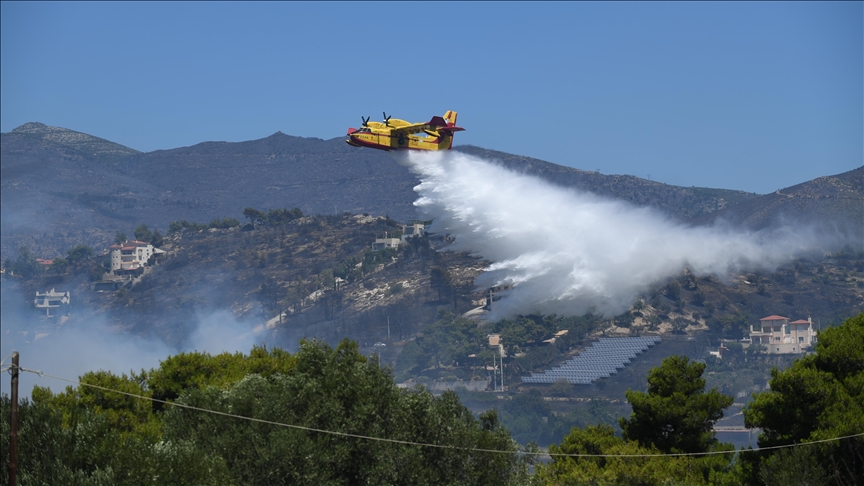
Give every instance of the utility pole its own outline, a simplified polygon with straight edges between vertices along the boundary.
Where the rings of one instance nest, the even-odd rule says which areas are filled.
[[[501,390],[503,393],[504,389],[504,373],[503,360],[503,356],[500,357],[501,373]]]
[[[494,351],[493,353],[493,375],[492,379],[493,385],[493,391],[497,391],[497,368]]]
[[[12,365],[11,369],[12,373],[11,386],[11,431],[10,452],[9,475],[9,486],[16,486],[17,466],[17,443],[18,397],[19,354],[16,350],[12,355]]]

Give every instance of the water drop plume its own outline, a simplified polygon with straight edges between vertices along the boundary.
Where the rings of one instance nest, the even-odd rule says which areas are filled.
[[[498,285],[512,286],[495,305],[488,318],[497,319],[532,313],[567,315],[580,315],[590,312],[609,317],[625,312],[640,295],[654,285],[680,273],[687,267],[695,276],[714,275],[724,280],[741,271],[773,269],[780,264],[815,247],[815,235],[805,229],[785,226],[759,231],[749,231],[720,224],[708,227],[690,227],[673,220],[659,211],[597,196],[587,192],[555,185],[533,176],[513,171],[491,162],[463,153],[447,152],[399,154],[396,158],[419,176],[420,184],[414,188],[419,197],[414,204],[427,219],[435,219],[429,231],[450,234],[456,240],[448,249],[468,252],[491,262],[475,283],[482,288]]]

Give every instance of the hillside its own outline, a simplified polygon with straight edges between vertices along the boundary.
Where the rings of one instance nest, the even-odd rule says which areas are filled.
[[[30,280],[4,278],[12,290],[28,296],[51,287],[73,291],[77,303],[74,319],[105,319],[114,328],[134,335],[154,337],[179,349],[203,317],[219,312],[227,313],[235,323],[290,347],[302,336],[316,336],[335,343],[347,336],[365,345],[387,340],[389,328],[391,342],[405,342],[437,319],[438,309],[462,314],[479,306],[485,297],[485,289],[474,288],[473,280],[488,263],[462,253],[435,251],[448,243],[438,237],[417,239],[397,251],[371,252],[368,247],[377,238],[400,233],[399,222],[382,217],[343,214],[339,216],[307,216],[285,225],[244,231],[240,227],[181,232],[168,236],[162,247],[169,255],[132,288],[116,292],[91,292],[88,277],[97,260],[78,267],[50,270]],[[830,324],[860,311],[864,305],[864,252],[843,251],[814,260],[800,259],[780,267],[776,273],[744,273],[725,283],[710,277],[696,278],[686,272],[645,292],[635,308],[611,321],[592,320],[590,325],[614,334],[647,333],[709,332],[715,338],[740,339],[748,325],[767,315],[782,314],[796,319],[810,316]],[[443,299],[430,278],[433,268],[444,269],[451,277]],[[547,362],[527,361],[520,368],[527,372]],[[400,345],[388,350],[387,359],[395,359]]]
[[[94,136],[60,127],[48,126],[42,123],[32,122],[20,126],[8,134],[27,139],[51,142],[81,156],[93,157],[105,160],[113,157],[137,154],[141,152],[134,149]]]
[[[732,190],[673,186],[628,175],[604,175],[597,172],[575,169],[528,157],[519,156],[472,146],[460,146],[453,149],[489,160],[493,160],[513,170],[534,175],[561,186],[577,188],[613,198],[627,201],[638,206],[648,206],[657,208],[681,221],[690,221],[719,210],[757,197],[756,194]]]
[[[372,254],[367,250],[375,238],[394,233],[413,218],[414,176],[383,152],[355,149],[339,138],[327,141],[276,134],[263,139],[239,143],[213,142],[142,154],[81,133],[35,124],[2,135],[2,240],[4,260],[24,244],[40,257],[60,256],[77,244],[89,244],[99,251],[111,242],[117,229],[131,236],[134,227],[143,222],[166,233],[169,222],[182,219],[206,223],[225,216],[241,219],[243,208],[300,207],[308,216],[282,226],[268,227],[191,230],[170,235],[163,247],[170,254],[134,287],[117,293],[88,291],[95,261],[75,268],[53,269],[32,280],[4,279],[4,287],[22,292],[22,303],[53,286],[75,291],[77,305],[72,320],[104,319],[117,331],[156,338],[180,349],[203,316],[219,313],[289,347],[303,336],[318,336],[332,341],[348,336],[367,346],[391,336],[384,359],[396,363],[401,346],[417,336],[423,328],[439,319],[439,308],[460,315],[480,305],[485,289],[475,289],[472,282],[487,264],[464,254],[433,251],[447,244],[442,234],[396,253]],[[644,294],[638,307],[608,323],[596,319],[570,344],[577,346],[595,332],[708,332],[713,338],[739,339],[748,323],[770,314],[820,318],[833,323],[861,309],[864,266],[860,246],[851,245],[844,251],[787,264],[774,273],[735,275],[730,283],[682,274],[672,283],[663,282]],[[770,224],[793,207],[800,217],[832,224],[850,221],[850,234],[861,228],[862,168],[838,176],[824,177],[764,196],[720,189],[680,188],[628,176],[603,175],[467,145],[460,150],[563,185],[659,208],[683,221],[708,222],[714,214],[758,227]],[[524,360],[519,366],[524,373],[560,358],[557,352]],[[445,269],[451,280],[444,292],[432,286],[432,268]],[[41,322],[42,334],[51,334],[51,322]],[[546,330],[571,324],[558,319]],[[438,379],[439,370],[427,378]]]
[[[167,236],[162,247],[168,254],[132,287],[118,291],[91,291],[91,274],[103,265],[96,259],[63,268],[51,268],[29,280],[3,275],[4,345],[37,352],[44,343],[96,326],[99,334],[145,346],[158,341],[174,352],[191,347],[201,335],[230,347],[237,341],[263,342],[295,351],[301,338],[317,337],[333,344],[346,337],[357,342],[363,355],[380,354],[380,363],[393,366],[396,380],[445,387],[460,379],[487,386],[492,356],[486,343],[488,333],[505,335],[508,394],[462,393],[466,404],[476,411],[497,407],[505,424],[522,440],[535,440],[540,431],[544,441],[558,441],[570,426],[609,422],[628,412],[622,396],[627,388],[644,389],[646,372],[670,354],[681,353],[700,360],[723,339],[739,340],[752,322],[775,313],[796,319],[809,317],[826,327],[864,310],[864,252],[847,251],[791,262],[772,273],[737,274],[728,282],[682,274],[647,290],[629,311],[610,320],[596,317],[521,316],[511,321],[485,322],[457,318],[469,312],[482,318],[485,289],[474,288],[473,280],[488,263],[462,253],[436,251],[449,243],[440,237],[418,239],[396,251],[370,252],[369,245],[378,237],[398,235],[400,224],[392,219],[346,214],[335,216],[306,216],[283,225],[181,231]],[[659,335],[664,341],[616,375],[594,385],[568,388],[520,384],[519,376],[561,363],[600,336]],[[721,370],[710,379],[732,396],[764,388],[770,367],[780,363],[767,358],[746,364],[747,369]],[[72,293],[73,306],[68,317],[49,320],[32,309],[32,295],[53,288]],[[527,425],[519,417],[524,394],[545,403]],[[449,277],[444,288],[434,286],[433,269],[442,269]],[[570,333],[550,346],[542,342],[564,328]],[[550,413],[562,416],[558,419],[540,423]],[[513,397],[513,403],[498,402],[497,396]]]
[[[707,223],[719,219],[724,219],[736,224],[744,225],[753,228],[762,228],[780,222],[805,224],[819,226],[826,236],[837,235],[859,242],[864,241],[864,166],[844,173],[830,176],[825,176],[771,193],[752,198],[698,219],[699,223]]]
[[[365,213],[407,221],[417,217],[414,208],[416,177],[385,153],[348,146],[341,137],[328,140],[294,137],[278,132],[266,138],[243,142],[206,142],[188,147],[142,153],[93,136],[32,122],[0,136],[0,170],[2,174],[2,224],[0,228],[0,249],[4,259],[15,254],[22,244],[45,258],[61,255],[69,248],[81,242],[100,249],[109,245],[116,230],[129,234],[139,223],[164,230],[172,220],[208,222],[215,218],[240,217],[244,207],[267,208],[298,207],[308,214]],[[456,147],[462,152],[496,160],[502,164],[565,186],[575,187],[637,204],[656,207],[685,222],[754,198],[753,194],[721,189],[687,188],[667,185],[630,176],[597,174],[538,160],[470,146]]]
[[[2,136],[2,251],[4,258],[15,253],[20,245],[27,246],[41,256],[52,257],[81,242],[99,248],[107,247],[117,229],[128,233],[140,223],[164,230],[172,220],[209,221],[215,218],[238,217],[245,207],[272,208],[299,207],[308,213],[362,212],[408,219],[413,218],[413,179],[405,169],[383,153],[354,149],[338,139],[329,141],[292,137],[279,133],[258,141],[235,143],[208,142],[191,147],[140,154],[127,154],[110,160],[82,153],[74,146],[46,137],[29,136],[14,131]]]

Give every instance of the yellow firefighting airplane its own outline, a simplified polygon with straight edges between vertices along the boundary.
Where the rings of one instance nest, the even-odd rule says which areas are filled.
[[[350,145],[358,147],[365,147],[388,151],[404,149],[423,150],[448,150],[452,148],[454,132],[463,131],[464,128],[456,126],[457,112],[448,110],[443,117],[435,116],[428,122],[422,123],[412,123],[398,119],[392,119],[384,113],[384,122],[370,122],[368,117],[360,117],[363,121],[360,129],[352,128],[348,129],[346,142]]]

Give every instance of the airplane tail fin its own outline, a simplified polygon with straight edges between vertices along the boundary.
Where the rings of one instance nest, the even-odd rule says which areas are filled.
[[[457,111],[447,110],[443,117],[447,124],[447,126],[438,130],[442,134],[449,136],[449,144],[448,149],[452,149],[453,139],[454,133],[457,131],[462,131],[465,129],[460,127],[456,126],[457,116]]]
[[[457,117],[457,112],[449,110],[444,114],[444,118],[447,122],[449,127],[450,126],[454,126],[456,125]]]

